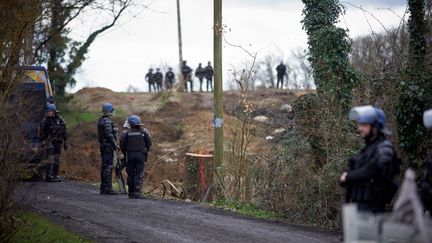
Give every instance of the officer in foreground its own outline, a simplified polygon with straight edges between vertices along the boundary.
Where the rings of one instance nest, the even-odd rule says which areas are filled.
[[[425,164],[424,166],[422,180],[421,178],[420,192],[423,204],[424,207],[426,211],[429,211],[429,216],[431,216],[432,218],[432,159],[429,159]],[[424,113],[423,118],[424,126],[429,129],[432,129],[432,109],[425,112]]]
[[[204,69],[204,73],[206,80],[206,86],[207,92],[212,91],[213,91],[213,75],[214,71],[211,65],[211,62],[209,61],[207,66]]]
[[[174,72],[173,72],[171,67],[169,67],[168,70],[165,75],[166,88],[168,89],[172,89],[174,85],[175,81],[175,76]]]
[[[380,109],[369,106],[363,106],[361,107],[355,107],[350,111],[349,118],[357,122],[359,135],[365,140],[365,145],[357,155],[349,160],[348,167],[339,178],[341,186],[345,188],[345,195],[346,203],[356,203],[359,210],[375,213],[384,212],[387,204],[390,203],[398,188],[398,183],[396,177],[400,171],[400,161],[395,152],[393,143],[386,138],[392,134],[386,125],[386,118],[384,112]]]
[[[115,109],[111,103],[106,103],[102,105],[102,112],[100,117],[97,123],[98,135],[100,146],[100,150],[102,163],[101,168],[101,173],[100,194],[107,195],[112,195],[117,194],[112,187],[112,175],[113,167],[114,151],[119,148],[116,141],[118,134],[118,129],[112,120],[112,116]]]
[[[143,182],[144,172],[144,162],[147,161],[148,153],[152,145],[151,136],[147,129],[143,128],[143,125],[139,117],[135,115],[128,116],[128,124],[130,125],[130,129],[126,130],[123,134],[120,140],[120,146],[123,153],[126,159],[126,169],[128,176],[127,181],[129,194],[129,198],[134,199],[141,199],[145,198],[141,191]]]
[[[39,129],[41,140],[45,145],[48,158],[49,162],[46,168],[46,178],[45,176],[47,182],[60,182],[61,178],[58,176],[59,171],[61,150],[63,145],[64,150],[67,150],[67,132],[66,125],[63,119],[59,114],[54,104],[51,103],[47,105],[47,109],[45,118],[41,122]]]

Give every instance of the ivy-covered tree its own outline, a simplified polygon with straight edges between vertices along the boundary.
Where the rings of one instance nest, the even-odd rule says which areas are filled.
[[[422,124],[422,115],[424,110],[431,108],[432,90],[432,81],[430,73],[427,66],[427,44],[425,36],[426,34],[425,13],[425,4],[424,0],[408,0],[408,5],[410,16],[408,23],[409,35],[409,44],[408,61],[400,83],[400,96],[397,111],[398,128],[400,139],[400,145],[406,153],[409,161],[412,166],[417,166],[429,155],[431,146],[431,137],[430,133],[426,131]]]
[[[302,21],[303,27],[308,36],[309,58],[313,71],[313,75],[318,92],[322,95],[330,95],[330,99],[336,98],[340,107],[342,112],[346,111],[350,104],[353,89],[360,80],[350,65],[348,57],[351,50],[351,42],[347,34],[347,31],[335,25],[338,21],[340,15],[344,13],[344,8],[340,5],[338,0],[303,0],[304,5],[303,13],[304,17]]]

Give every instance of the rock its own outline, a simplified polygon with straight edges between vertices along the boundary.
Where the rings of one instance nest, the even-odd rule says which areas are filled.
[[[273,131],[274,136],[275,135],[278,135],[283,133],[287,130],[283,128],[280,128]]]
[[[266,139],[266,141],[270,141],[274,140],[274,137],[272,136],[267,136]]]
[[[253,120],[258,122],[265,123],[269,120],[269,118],[265,116],[264,116],[260,115],[262,116],[257,116],[253,118]]]
[[[289,104],[285,104],[281,106],[280,109],[282,111],[290,113],[293,112],[293,107]]]

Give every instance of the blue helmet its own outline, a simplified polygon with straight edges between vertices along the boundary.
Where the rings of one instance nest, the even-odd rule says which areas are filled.
[[[423,115],[423,122],[425,127],[428,128],[432,128],[432,109],[425,111]]]
[[[349,119],[353,120],[360,124],[370,124],[374,127],[376,128],[382,133],[386,135],[390,135],[392,134],[390,130],[389,130],[387,126],[387,122],[385,114],[383,110],[379,108],[376,108],[372,106],[357,106],[359,107],[354,107],[350,110],[349,115]]]
[[[105,113],[111,113],[115,110],[114,106],[110,103],[104,103],[102,106],[102,112]]]
[[[130,116],[129,116],[127,120],[130,126],[137,126],[144,125],[141,123],[141,119],[136,115],[132,115]]]
[[[51,103],[47,104],[47,111],[51,111],[56,112],[57,110],[55,105]]]

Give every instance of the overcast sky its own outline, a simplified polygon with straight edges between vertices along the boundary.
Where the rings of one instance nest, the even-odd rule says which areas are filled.
[[[147,90],[147,85],[144,81],[144,76],[150,66],[154,68],[167,64],[176,68],[178,60],[178,47],[176,13],[176,0],[142,0],[141,4],[131,9],[121,19],[118,26],[104,34],[93,43],[88,54],[89,58],[85,61],[76,78],[79,83],[70,91],[74,92],[84,87],[106,87],[116,91],[125,91],[129,84],[142,90]],[[231,0],[223,2],[223,21],[226,26],[226,40],[234,45],[240,45],[251,52],[258,52],[258,58],[272,52],[279,59],[288,60],[292,51],[300,48],[306,49],[307,36],[302,29],[301,22],[303,5],[301,0]],[[200,62],[205,63],[213,58],[213,38],[212,33],[213,13],[213,0],[181,0],[181,5],[183,40],[183,55],[193,69]],[[384,0],[380,1],[364,0],[345,1],[357,6],[361,6],[375,16],[379,22],[372,16],[346,3],[347,10],[346,15],[342,17],[339,25],[344,28],[348,28],[351,38],[371,33],[371,28],[376,32],[384,31],[379,21],[387,28],[398,26],[406,8],[406,1],[398,0]],[[250,57],[243,51],[224,43],[223,56],[225,87],[227,82],[230,67],[250,61]],[[77,39],[82,38],[93,29],[97,27],[101,20],[87,16],[73,23],[72,36]],[[149,5],[147,9],[143,9],[142,5]]]

